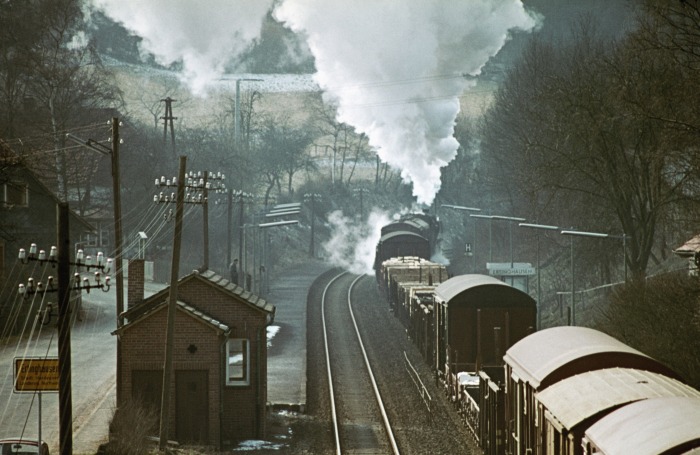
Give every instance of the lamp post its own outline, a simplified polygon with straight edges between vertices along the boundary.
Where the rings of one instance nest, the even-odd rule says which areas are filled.
[[[244,206],[246,200],[252,201],[253,195],[240,190],[233,190],[231,194],[231,200],[233,205],[236,202],[239,204],[239,209],[238,232],[239,237],[238,242],[238,260],[233,262],[236,269],[236,284],[241,285],[245,288],[245,276],[243,273],[243,259],[244,237],[244,230],[243,228],[245,219]]]
[[[628,270],[627,266],[626,249],[626,233],[621,234],[623,235],[610,235],[609,237],[611,238],[622,239],[623,245],[623,258],[624,278],[624,282],[626,283],[628,279]]]
[[[549,231],[559,230],[558,226],[527,223],[519,223],[520,227],[532,228],[537,229],[537,243],[536,252],[537,274],[537,329],[541,330],[541,303],[542,299],[541,294],[541,287],[540,256],[540,231],[543,230],[551,230]]]
[[[243,79],[236,79],[235,105],[235,123],[234,127],[235,143],[238,148],[240,145],[240,136],[241,130],[240,125],[241,121],[240,108],[240,83],[243,82],[264,81],[261,79],[245,78]]]
[[[527,219],[516,217],[508,216],[492,215],[490,219],[523,222]],[[512,223],[509,223],[509,228],[510,248],[511,270],[514,266],[513,252],[512,231]]]
[[[610,235],[603,233],[569,230],[562,230],[561,235],[570,235],[570,243],[571,257],[570,261],[571,273],[571,325],[576,326],[575,294],[574,261],[573,236],[578,236],[600,238],[608,238]]]
[[[321,195],[316,193],[306,193],[304,196],[304,201],[311,203],[310,211],[311,225],[310,245],[309,252],[311,258],[315,257],[315,204],[316,200],[321,198]]]
[[[476,265],[475,260],[476,256],[474,251],[476,242],[476,221],[473,224],[473,240],[470,251],[467,252],[472,256],[472,273],[476,273]],[[468,207],[449,204],[441,204],[441,207],[470,212],[480,212],[481,210],[480,208]]]
[[[265,230],[275,227],[293,225],[298,225],[300,221],[296,220],[286,220],[282,221],[269,222],[258,224],[258,228]],[[267,279],[267,286],[262,288],[266,288],[269,293],[269,287],[270,267],[266,265],[267,273],[266,275]],[[265,261],[267,265],[267,258]]]
[[[470,217],[480,219],[485,219],[489,220],[489,262],[493,262],[492,237],[492,219],[493,219],[491,215],[471,214],[470,213]],[[476,223],[474,229],[476,233]]]
[[[526,220],[518,217],[495,215],[491,215],[471,214],[470,217],[489,220],[489,262],[493,262],[492,235],[492,225],[493,220],[519,221],[521,222]],[[511,267],[513,267],[513,259],[512,236],[512,229],[510,231],[510,245]],[[512,228],[513,225],[508,226]]]

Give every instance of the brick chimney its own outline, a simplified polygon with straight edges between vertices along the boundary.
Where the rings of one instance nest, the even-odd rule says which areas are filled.
[[[128,275],[127,310],[140,303],[144,300],[145,263],[143,259],[130,259],[128,262]]]

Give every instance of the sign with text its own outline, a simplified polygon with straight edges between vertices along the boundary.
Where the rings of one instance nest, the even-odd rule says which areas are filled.
[[[502,277],[507,276],[529,276],[537,274],[535,268],[529,263],[509,263],[487,263],[487,267],[489,275]]]
[[[24,358],[16,357],[14,364],[14,392],[57,392],[59,389],[59,362],[57,357],[43,358],[32,357],[28,358]]]

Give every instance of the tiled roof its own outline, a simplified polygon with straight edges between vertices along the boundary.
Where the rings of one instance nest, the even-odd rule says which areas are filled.
[[[178,286],[181,286],[187,282],[194,279],[202,280],[228,295],[242,300],[249,305],[260,310],[274,315],[275,311],[275,307],[258,296],[233,283],[210,270],[201,272],[195,271],[184,277],[179,280]],[[147,298],[142,302],[128,309],[122,316],[129,321],[140,319],[142,315],[150,311],[155,306],[159,305],[169,295],[170,287],[166,287],[155,294]]]
[[[200,320],[214,329],[223,333],[227,332],[231,329],[229,326],[204,313],[200,310],[182,301],[177,301],[177,307],[181,310]],[[135,319],[131,320],[120,328],[111,333],[114,335],[120,333],[137,323],[145,319],[168,305],[168,299],[159,302],[138,315]]]
[[[206,280],[227,293],[243,299],[251,305],[267,312],[274,313],[275,307],[257,295],[245,290],[244,288],[235,284],[234,283],[210,270],[207,270],[199,273],[195,272],[182,280],[183,281],[191,277],[198,276]]]

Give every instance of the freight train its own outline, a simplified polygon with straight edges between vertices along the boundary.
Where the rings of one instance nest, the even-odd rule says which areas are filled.
[[[449,276],[446,267],[429,260],[434,243],[417,248],[412,235],[405,236],[409,244],[401,246],[395,236],[388,236],[396,226],[389,225],[377,247],[376,270],[380,292],[411,338],[484,453],[489,455],[616,454],[700,454],[700,392],[686,384],[679,375],[661,363],[601,332],[589,328],[568,326],[536,331],[536,302],[527,294],[493,277],[477,274]],[[421,254],[390,256],[393,251],[408,251]],[[425,232],[403,231],[429,239]]]

